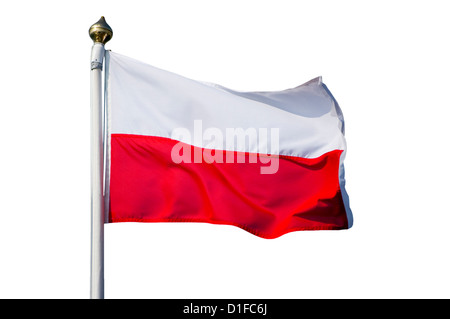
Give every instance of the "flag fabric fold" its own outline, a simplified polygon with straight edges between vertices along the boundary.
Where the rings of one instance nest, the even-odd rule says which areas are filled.
[[[353,219],[345,189],[344,160],[346,152],[343,115],[335,99],[319,77],[292,89],[274,92],[239,92],[214,84],[192,80],[107,50],[105,95],[107,109],[106,168],[105,181],[107,222],[197,222],[236,226],[263,238],[275,238],[293,231],[346,229],[352,227]]]

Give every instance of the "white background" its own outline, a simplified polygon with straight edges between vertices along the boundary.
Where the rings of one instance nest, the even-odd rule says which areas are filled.
[[[89,298],[90,228],[89,133],[89,59],[92,42],[88,35],[88,28],[104,14],[115,35],[106,48],[164,69],[198,80],[214,82],[236,90],[276,90],[294,87],[320,75],[341,106],[345,117],[348,154],[345,162],[347,187],[354,216],[354,228],[343,231],[294,232],[273,240],[261,239],[235,227],[204,224],[114,224],[105,226],[105,298],[449,298],[450,188],[449,116],[450,104],[450,25],[448,1],[172,1],[91,1],[1,1],[0,8],[1,51],[0,69],[0,298]]]

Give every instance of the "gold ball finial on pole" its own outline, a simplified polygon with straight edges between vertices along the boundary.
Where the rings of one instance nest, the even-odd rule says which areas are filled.
[[[89,30],[89,34],[92,40],[99,43],[106,44],[112,38],[113,34],[112,28],[107,24],[104,17],[102,16],[99,21],[92,25]]]

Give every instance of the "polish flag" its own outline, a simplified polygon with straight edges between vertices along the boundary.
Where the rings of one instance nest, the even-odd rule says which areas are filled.
[[[346,192],[343,161],[346,153],[343,116],[338,104],[319,77],[295,88],[276,92],[239,92],[214,84],[192,80],[115,53],[106,51],[106,170],[105,174],[106,204],[106,222],[197,222],[236,226],[262,238],[275,238],[292,231],[311,230],[334,230],[351,228],[353,219]]]

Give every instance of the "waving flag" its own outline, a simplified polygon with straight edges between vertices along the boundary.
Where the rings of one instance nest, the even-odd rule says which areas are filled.
[[[276,92],[239,92],[214,84],[192,80],[112,52],[106,52],[107,147],[106,174],[107,222],[200,222],[237,226],[262,238],[275,238],[292,231],[346,229],[352,227],[352,217],[346,192],[343,161],[346,153],[343,116],[338,104],[319,77],[295,88]]]

